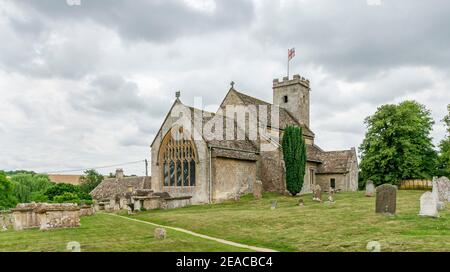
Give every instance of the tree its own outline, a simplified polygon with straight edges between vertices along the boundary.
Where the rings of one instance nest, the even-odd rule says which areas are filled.
[[[13,189],[13,183],[9,180],[7,178],[5,174],[6,173],[0,172],[0,210],[2,210],[14,207],[17,203],[17,201],[14,196]]]
[[[93,169],[91,170],[87,170],[84,172],[85,176],[81,177],[81,183],[80,187],[82,191],[88,194],[93,190],[103,181],[104,177],[96,171]]]
[[[430,178],[435,171],[437,157],[430,134],[434,122],[431,117],[431,113],[422,105],[414,101],[405,101],[397,105],[389,104],[379,107],[374,115],[370,116],[365,119],[365,123],[368,129],[363,142],[360,147],[361,161],[360,166],[362,175],[364,180],[371,180],[377,185],[385,183],[397,184],[402,180],[420,178]]]
[[[282,141],[282,147],[286,170],[286,187],[289,192],[294,196],[298,194],[301,190],[303,185],[306,165],[306,146],[302,134],[302,128],[297,127],[293,126],[289,126],[285,129]]]
[[[92,198],[90,195],[84,192],[80,189],[80,186],[73,185],[71,184],[60,183],[54,185],[46,190],[44,194],[50,201],[55,201],[55,197],[64,195],[64,193],[71,193],[77,195],[79,199],[84,200],[91,200]]]
[[[14,185],[14,194],[17,200],[22,203],[26,203],[34,201],[39,202],[40,197],[36,197],[39,193],[43,194],[45,190],[46,190],[54,184],[49,180],[48,175],[35,174],[31,174],[22,173],[11,176],[11,179]],[[33,193],[36,195],[32,198]]]
[[[444,118],[442,121],[443,121],[447,129],[447,134],[444,139],[440,142],[439,147],[439,151],[438,168],[437,175],[450,177],[450,103],[447,107],[448,113]]]

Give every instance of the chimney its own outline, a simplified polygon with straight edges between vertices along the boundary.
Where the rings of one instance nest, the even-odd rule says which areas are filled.
[[[119,169],[121,168],[117,169],[116,170],[116,179],[120,179],[119,180],[124,178],[124,173],[123,169]]]

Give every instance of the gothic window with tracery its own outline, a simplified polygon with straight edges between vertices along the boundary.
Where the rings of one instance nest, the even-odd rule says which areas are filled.
[[[169,187],[169,186],[176,187],[190,187],[196,185],[196,152],[194,142],[179,135],[173,138],[172,131],[169,131],[164,138],[161,145],[159,158],[159,162],[162,167],[163,181],[163,185]],[[178,129],[177,134],[182,134],[182,129]]]

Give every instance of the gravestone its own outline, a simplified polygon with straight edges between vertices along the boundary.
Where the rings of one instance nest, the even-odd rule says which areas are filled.
[[[166,230],[163,228],[156,228],[154,232],[154,238],[158,240],[161,240],[166,238],[166,234],[167,234]]]
[[[277,200],[273,200],[271,206],[271,210],[275,210],[277,207]]]
[[[376,190],[376,213],[395,214],[396,210],[396,201],[397,187],[389,184],[384,184],[382,185],[377,187]]]
[[[447,202],[449,197],[450,183],[450,181],[445,177],[438,178],[434,177],[433,180],[432,184],[433,184],[432,192],[435,197],[437,201],[437,206],[438,210],[442,210],[445,209],[445,202]]]
[[[419,215],[422,216],[434,217],[438,217],[437,202],[436,198],[435,197],[431,192],[426,192],[421,196],[420,201],[420,211]]]
[[[298,202],[298,206],[304,206],[304,200],[303,199],[299,199]]]
[[[328,200],[330,203],[334,203],[335,202],[334,199],[334,194],[335,192],[333,188],[330,188],[329,192],[328,193]]]
[[[369,180],[366,183],[365,196],[368,197],[373,197],[375,194],[375,187],[373,183],[373,181]]]
[[[315,201],[322,202],[321,190],[322,192],[320,185],[316,184],[313,189],[313,201]]]
[[[257,179],[253,186],[253,195],[255,199],[260,199],[262,198],[263,186],[262,181],[258,180]]]
[[[450,194],[450,180],[446,177],[442,177],[438,178],[433,178],[433,191],[435,191],[438,197],[438,199],[436,200],[443,202],[448,202]]]

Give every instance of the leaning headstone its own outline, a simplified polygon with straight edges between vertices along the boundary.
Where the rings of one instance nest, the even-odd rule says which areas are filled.
[[[315,201],[322,202],[321,189],[320,185],[316,184],[313,189],[313,201]]]
[[[257,179],[253,186],[253,195],[255,199],[260,199],[262,198],[263,186],[262,181],[258,180]]]
[[[419,215],[422,216],[434,217],[438,217],[437,202],[436,198],[435,197],[431,192],[426,192],[421,196],[420,201],[420,211]]]
[[[394,215],[396,211],[396,201],[397,187],[389,184],[384,184],[382,185],[377,187],[376,190],[376,213],[381,213]]]
[[[275,210],[277,208],[277,204],[278,204],[277,200],[273,200],[271,206],[271,210]]]
[[[375,194],[375,187],[373,183],[373,181],[369,180],[366,183],[365,196],[368,197],[373,197]]]
[[[166,238],[166,234],[167,234],[165,229],[163,228],[156,228],[154,232],[154,238],[158,240],[161,240]]]

